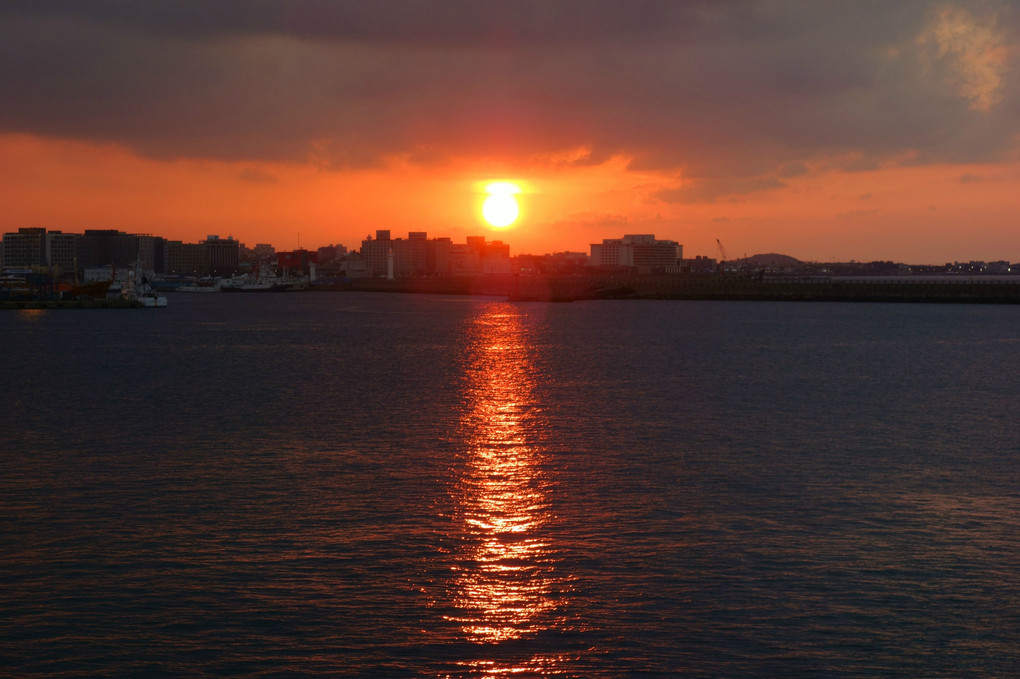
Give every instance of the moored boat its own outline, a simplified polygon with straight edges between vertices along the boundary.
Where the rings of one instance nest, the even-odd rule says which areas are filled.
[[[199,293],[213,293],[220,292],[221,288],[216,285],[209,285],[197,283],[196,284],[186,285],[176,288],[176,292]]]

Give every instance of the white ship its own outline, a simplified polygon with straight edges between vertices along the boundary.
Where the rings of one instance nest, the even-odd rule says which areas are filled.
[[[120,297],[126,300],[138,302],[144,307],[159,308],[167,306],[167,300],[166,296],[154,290],[143,278],[141,282],[136,284],[134,277],[129,276],[120,286]]]

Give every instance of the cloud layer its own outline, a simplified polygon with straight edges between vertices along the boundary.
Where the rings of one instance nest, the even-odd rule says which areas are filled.
[[[125,2],[6,2],[0,9],[0,130],[121,143],[150,156],[312,162],[327,168],[378,165],[396,156],[427,166],[458,158],[487,159],[513,167],[541,164],[597,164],[615,156],[627,157],[633,169],[666,172],[677,180],[655,196],[665,202],[702,202],[774,188],[810,167],[868,168],[890,163],[969,162],[992,160],[1015,147],[1020,115],[1016,66],[1020,21],[1010,4],[993,2],[863,1],[850,3],[786,2],[414,2],[351,3],[251,0]]]

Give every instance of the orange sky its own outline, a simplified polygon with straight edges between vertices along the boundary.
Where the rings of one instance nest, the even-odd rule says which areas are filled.
[[[456,239],[476,234],[509,242],[513,254],[587,250],[590,243],[631,233],[651,233],[683,243],[685,256],[717,256],[717,238],[732,257],[777,251],[806,260],[894,260],[917,264],[976,259],[1020,261],[1016,195],[1020,194],[1020,11],[1004,0],[920,0],[886,4],[737,1],[643,4],[590,0],[583,18],[557,0],[507,5],[450,0],[439,13],[399,0],[333,5],[301,0],[240,5],[215,1],[192,5],[153,0],[141,6],[41,2],[0,8],[0,138],[0,231],[35,225],[72,232],[105,227],[196,242],[211,233],[284,249],[341,243],[352,250],[378,228],[400,237],[413,230]],[[520,184],[521,218],[507,230],[491,229],[480,216],[484,184],[499,179]]]
[[[889,259],[919,263],[977,259],[1020,259],[1020,236],[1016,213],[1020,166],[1016,163],[898,167],[859,172],[820,169],[790,180],[785,187],[759,191],[736,200],[694,204],[668,204],[650,197],[660,187],[677,183],[673,174],[629,171],[621,157],[593,167],[559,168],[538,163],[529,171],[513,173],[488,172],[484,163],[466,161],[426,170],[398,161],[385,168],[354,170],[319,169],[308,164],[146,159],[121,146],[17,135],[0,135],[0,204],[4,205],[0,226],[5,232],[29,225],[74,232],[89,228],[113,228],[194,242],[210,234],[231,235],[249,245],[269,241],[281,249],[341,243],[352,249],[377,229],[389,228],[395,238],[413,230],[426,230],[431,237],[481,235],[511,243],[514,254],[587,250],[589,243],[629,233],[651,233],[683,243],[686,256],[717,254],[716,238],[720,239],[731,257],[775,251],[810,260]],[[492,229],[480,216],[483,183],[498,179],[511,179],[522,185],[520,220],[508,229]]]

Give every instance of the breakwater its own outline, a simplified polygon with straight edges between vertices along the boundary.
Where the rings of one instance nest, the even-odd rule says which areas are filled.
[[[753,278],[719,275],[625,275],[584,274],[555,276],[533,275],[497,275],[411,278],[390,280],[374,278],[352,280],[348,289],[366,291],[505,296],[518,301],[567,301],[597,299],[665,299],[763,301],[823,301],[921,303],[980,303],[1003,304],[1020,303],[1020,279],[991,279],[971,278],[933,280],[904,277],[899,279],[879,278],[840,279],[819,277],[807,278]]]
[[[146,306],[141,302],[136,300],[114,299],[98,299],[89,298],[85,299],[62,300],[28,299],[0,300],[0,310],[46,310],[69,309],[113,309],[142,308]]]

